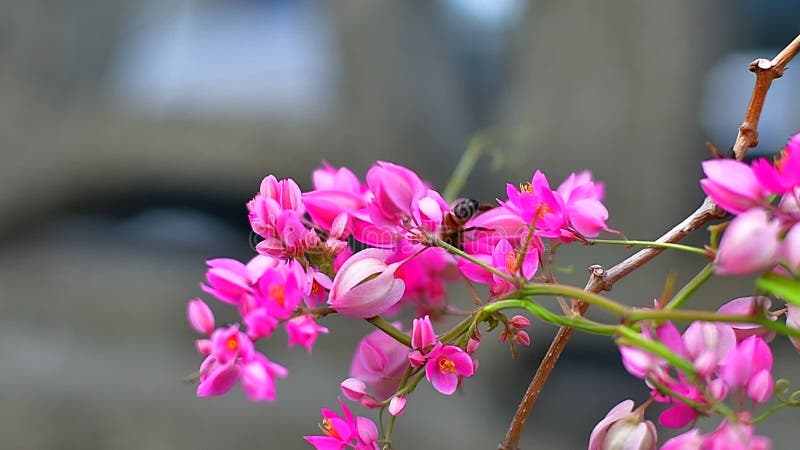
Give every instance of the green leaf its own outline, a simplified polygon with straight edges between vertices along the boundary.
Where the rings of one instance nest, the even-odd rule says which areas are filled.
[[[774,273],[767,273],[756,281],[756,286],[760,289],[765,291],[770,294],[780,297],[786,301],[795,305],[800,305],[800,280],[781,276]]]

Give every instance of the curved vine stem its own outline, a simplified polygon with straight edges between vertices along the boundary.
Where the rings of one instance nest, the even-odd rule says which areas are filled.
[[[758,142],[757,127],[766,95],[773,79],[780,77],[789,61],[800,51],[800,34],[772,60],[760,59],[750,64],[750,70],[756,73],[756,81],[743,123],[740,127],[733,150],[737,159],[742,161],[748,149],[755,146]],[[523,428],[540,392],[573,333],[573,328],[561,327],[552,342],[550,347],[541,362],[512,419],[503,442],[498,446],[498,450],[517,450]],[[649,261],[662,252],[663,248],[645,248],[606,271],[598,266],[592,268],[591,276],[585,290],[595,293],[610,289],[612,285]],[[682,240],[685,236],[714,218],[724,217],[725,213],[715,206],[713,201],[706,198],[701,206],[683,221],[656,241],[674,243]],[[576,313],[584,314],[589,305],[583,302],[576,301],[573,308]]]

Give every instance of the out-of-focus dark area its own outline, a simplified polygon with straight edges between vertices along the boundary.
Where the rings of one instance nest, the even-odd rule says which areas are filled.
[[[369,325],[347,326],[337,317],[325,319],[333,334],[321,337],[310,359],[302,349],[287,350],[279,334],[265,352],[290,370],[290,378],[279,382],[278,404],[250,404],[238,390],[222,399],[199,399],[180,381],[200,364],[184,314],[186,299],[199,295],[205,259],[220,256],[250,258],[245,207],[265,174],[296,178],[303,188],[310,188],[310,171],[324,160],[362,173],[378,158],[410,166],[441,188],[473,134],[489,128],[497,140],[470,179],[464,195],[489,201],[504,194],[506,182],[526,181],[538,167],[557,185],[570,172],[588,167],[605,184],[612,225],[632,238],[653,239],[695,208],[701,199],[699,162],[707,157],[706,140],[725,150],[732,145],[753,85],[746,63],[758,56],[771,57],[799,32],[800,3],[789,1],[565,1],[479,0],[323,2],[279,0],[51,1],[4,2],[0,9],[0,448],[13,449],[306,449],[302,434],[316,434],[320,406],[333,407],[356,341],[369,330]],[[479,449],[495,448],[555,328],[535,323],[532,349],[513,362],[491,336],[479,351],[480,369],[461,394],[448,399],[423,386],[412,398],[395,434],[398,448]],[[526,429],[523,448],[584,448],[593,425],[613,406],[626,397],[646,398],[645,386],[625,374],[614,346],[603,339],[577,335],[549,383]],[[800,125],[800,74],[793,63],[769,94],[760,128],[760,153],[776,152]],[[685,282],[703,263],[695,258],[670,253],[614,287],[613,297],[643,306],[659,295],[670,268]],[[575,248],[564,251],[562,261],[576,268],[564,280],[583,285],[588,264],[612,265],[631,251],[623,248]],[[797,414],[782,410],[758,429],[776,438],[776,448],[788,447]],[[704,289],[699,297],[713,306],[750,287],[747,281],[722,280]],[[788,344],[779,344],[777,377],[798,375]],[[453,302],[468,305],[471,299],[456,297]]]

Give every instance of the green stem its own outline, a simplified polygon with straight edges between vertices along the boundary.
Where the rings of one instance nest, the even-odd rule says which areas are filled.
[[[449,180],[443,192],[443,196],[448,202],[453,201],[462,189],[465,184],[477,161],[480,157],[486,147],[487,142],[486,133],[477,133],[470,141],[466,149],[462,155]]]
[[[774,321],[763,315],[751,316],[753,315],[739,315],[721,314],[708,311],[686,310],[630,310],[626,313],[620,315],[630,321],[651,320],[669,320],[685,322],[695,321],[745,323],[758,324],[787,336],[800,339],[800,330],[795,329],[788,327],[785,323],[778,321]]]
[[[550,295],[571,297],[579,299],[587,303],[598,306],[618,315],[625,317],[630,310],[623,305],[612,300],[594,293],[578,288],[566,285],[558,285],[539,283],[526,283],[520,288],[520,292],[524,295]]]
[[[679,309],[687,300],[693,294],[710,278],[713,273],[713,264],[707,264],[685,285],[681,289],[663,308],[668,310]]]
[[[639,246],[663,248],[679,250],[703,256],[708,256],[708,252],[704,249],[686,245],[674,243],[651,241],[629,240],[599,239],[589,239],[588,242],[590,245],[599,244],[619,245],[628,246]]]
[[[788,406],[797,406],[790,403],[779,403],[750,421],[753,424],[755,424],[762,421],[768,417],[775,412]]]
[[[729,419],[735,418],[735,413],[723,403],[719,402],[710,404],[694,401],[672,389],[668,387],[654,378],[648,376],[648,381],[662,393],[676,399],[698,411],[703,412],[713,409]]]
[[[463,258],[473,263],[499,277],[513,284],[516,282],[515,278],[483,262],[461,250],[437,238],[433,238],[432,243],[437,246],[445,249],[450,253]]]
[[[675,354],[667,347],[659,342],[646,338],[638,332],[626,326],[618,326],[617,331],[622,337],[618,338],[618,344],[638,347],[662,358],[668,361],[672,366],[690,376],[691,378],[695,378],[697,374],[691,362]]]
[[[602,324],[585,318],[579,315],[563,316],[552,312],[531,300],[519,299],[508,299],[491,303],[482,308],[482,313],[487,314],[491,314],[506,309],[513,309],[515,308],[527,310],[546,322],[561,326],[565,326],[596,334],[607,335],[614,335],[617,331],[617,326]]]
[[[450,330],[441,335],[439,339],[442,343],[447,344],[453,341],[459,337],[464,331],[469,329],[472,324],[479,313],[474,313],[464,319],[456,325]]]
[[[389,322],[379,316],[365,319],[370,323],[390,336],[402,344],[408,347],[411,347],[411,338],[406,334],[396,328]]]

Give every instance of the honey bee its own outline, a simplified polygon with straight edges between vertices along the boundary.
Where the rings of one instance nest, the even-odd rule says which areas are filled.
[[[479,230],[485,229],[477,227],[464,228],[465,223],[480,214],[493,208],[493,205],[486,204],[482,204],[475,200],[471,199],[457,199],[451,205],[451,212],[445,216],[440,229],[440,239],[449,244],[460,249],[462,248],[464,233],[468,231]]]

